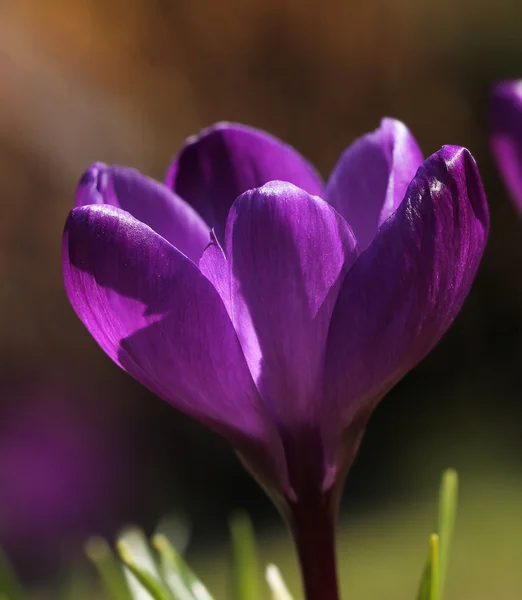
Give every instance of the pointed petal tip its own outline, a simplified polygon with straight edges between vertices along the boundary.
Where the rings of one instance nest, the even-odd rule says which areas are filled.
[[[98,177],[100,173],[110,169],[110,167],[108,164],[101,161],[96,161],[90,165],[84,172],[80,179],[80,183],[84,182],[89,182],[94,180]]]
[[[274,179],[265,183],[259,187],[248,190],[244,193],[249,194],[253,192],[264,197],[269,197],[302,194],[306,194],[306,196],[317,197],[310,194],[298,186],[290,182],[276,179]]]
[[[407,156],[411,161],[412,157],[422,162],[422,153],[412,132],[408,126],[401,120],[393,117],[383,117],[380,122],[379,127],[374,130],[373,134],[382,136],[383,142],[389,146],[389,150],[392,154],[398,151],[399,153],[398,158],[404,160]],[[403,154],[406,149],[408,154]]]
[[[395,129],[407,131],[409,132],[409,129],[405,123],[401,120],[394,117],[386,116],[381,119],[379,126],[375,131],[387,129],[391,129],[391,130]]]
[[[412,133],[404,123],[391,117],[384,117],[375,130],[360,137],[346,148],[333,170],[326,187],[326,195],[328,202],[338,210],[353,229],[361,249],[368,247],[380,226],[399,206],[413,177],[423,160],[423,155]]]
[[[86,206],[79,206],[72,208],[69,212],[65,223],[64,230],[64,236],[74,228],[76,223],[83,218],[87,211],[86,209],[92,205],[88,205]]]
[[[103,203],[103,187],[106,187],[106,183],[103,183],[104,175],[111,167],[102,162],[95,162],[87,169],[83,173],[78,183],[75,198],[75,206],[77,207],[86,205]]]
[[[450,162],[456,160],[467,160],[468,157],[472,159],[474,163],[476,162],[471,153],[468,149],[462,146],[449,144],[444,144],[441,148],[436,154],[440,155],[445,161]]]
[[[461,172],[466,173],[473,171],[478,175],[478,167],[476,161],[470,151],[464,147],[456,145],[443,145],[439,151],[435,153],[429,158],[436,157],[441,160],[450,174],[456,175]]]
[[[110,220],[117,219],[122,223],[131,224],[134,220],[131,214],[120,208],[105,204],[89,204],[75,207],[70,211],[65,222],[63,238],[63,249],[68,252],[73,250],[81,245],[89,231],[90,227],[89,222],[91,219],[101,234],[101,228],[104,222],[107,226]],[[141,224],[146,229],[152,231],[147,225]],[[89,255],[85,253],[85,258]]]
[[[163,237],[194,262],[198,261],[208,241],[208,226],[192,207],[161,183],[146,176],[135,169],[116,165],[108,165],[101,162],[95,162],[85,171],[78,186],[76,194],[76,206],[97,205],[110,205],[121,208],[129,213],[138,220],[146,224]]]
[[[477,163],[470,151],[465,147],[454,145],[444,145],[441,149],[426,160],[419,171],[424,170],[424,174],[429,178],[433,177],[442,182],[447,182],[448,176],[461,189],[461,193],[466,195],[478,220],[482,225],[486,234],[489,229],[490,219],[486,195]]]
[[[93,183],[97,181],[98,175],[98,169],[96,163],[91,165],[88,169],[84,171],[79,181],[78,186],[89,186]]]

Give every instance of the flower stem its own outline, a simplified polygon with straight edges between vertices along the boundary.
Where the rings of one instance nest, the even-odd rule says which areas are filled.
[[[336,560],[335,533],[336,510],[332,510],[330,502],[323,496],[322,498],[304,505],[296,504],[291,507],[290,516],[290,524],[298,555],[306,600],[339,600]]]

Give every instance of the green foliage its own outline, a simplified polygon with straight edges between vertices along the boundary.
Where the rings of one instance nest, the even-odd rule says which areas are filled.
[[[211,596],[206,589],[165,536],[157,535],[152,539],[152,548],[143,534],[138,530],[130,530],[120,538],[117,546],[120,557],[123,563],[132,600],[212,600]],[[117,600],[114,596],[112,600]]]
[[[233,600],[262,600],[260,584],[260,570],[256,542],[251,521],[246,512],[238,512],[231,517],[230,524],[232,547],[232,573],[233,595]]]
[[[276,566],[271,564],[267,566],[266,573],[266,579],[270,589],[272,596],[272,600],[293,600],[293,599],[284,582],[282,578],[281,574],[279,570]]]
[[[109,600],[214,600],[206,588],[165,535],[157,534],[150,541],[139,529],[133,528],[125,531],[116,542],[117,555],[102,538],[93,538],[86,543],[86,554],[98,571],[100,581]],[[264,586],[252,523],[245,512],[237,512],[230,520],[232,551],[232,573],[231,584],[233,600],[293,600],[276,566],[270,565],[266,568],[265,578],[268,589]],[[430,536],[429,551],[416,600],[442,600],[457,508],[458,478],[455,471],[449,469],[443,474],[439,498],[438,532]],[[28,596],[17,579],[6,557],[0,552],[0,600],[27,600]],[[77,581],[75,585],[69,585],[59,599],[76,600],[93,597],[86,589],[82,591],[82,581]]]
[[[96,537],[89,540],[86,545],[85,550],[86,554],[96,567],[103,585],[109,596],[114,600],[132,600],[132,598],[125,580],[124,574],[120,564],[109,545],[103,538]]]
[[[140,530],[130,529],[121,536],[117,544],[117,548],[122,564],[121,566],[106,542],[98,539],[90,540],[87,545],[87,554],[96,567],[110,600],[214,600],[209,592],[170,542],[166,536],[159,534],[154,536],[150,543]],[[235,600],[264,600],[267,595],[263,593],[261,584],[262,578],[252,524],[247,514],[243,512],[239,512],[232,516],[230,523],[232,547],[232,586]],[[267,568],[266,578],[273,600],[292,600],[279,572],[273,564]]]
[[[440,540],[439,559],[439,570],[440,590],[441,596],[444,590],[449,557],[450,547],[452,542],[458,502],[458,476],[455,470],[449,469],[444,472],[440,491],[439,504],[439,536]]]
[[[442,600],[443,595],[450,549],[452,539],[458,500],[458,476],[454,470],[448,469],[443,473],[439,497],[439,509],[438,534],[430,535],[430,544],[428,556],[421,580],[417,600]]]
[[[157,535],[153,538],[152,543],[159,555],[160,561],[159,567],[162,578],[168,586],[175,600],[213,600],[206,588],[190,568],[166,537],[162,535]]]
[[[437,534],[432,534],[430,537],[430,542],[428,556],[421,580],[419,591],[417,595],[417,600],[440,600],[439,587],[440,576],[439,565],[439,538]]]

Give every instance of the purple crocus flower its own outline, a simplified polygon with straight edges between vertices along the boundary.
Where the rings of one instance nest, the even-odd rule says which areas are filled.
[[[492,151],[497,163],[499,171],[506,187],[518,209],[522,212],[522,80],[502,81],[493,88],[491,100],[491,134],[490,139]]]
[[[74,410],[74,404],[79,400],[69,391],[59,389],[45,381],[34,387],[24,384],[1,388],[0,427],[0,544],[22,569],[33,575],[41,576],[54,570],[63,559],[70,542],[78,543],[94,531],[111,531],[116,507],[120,504],[122,495],[119,490],[124,489],[128,478],[125,473],[122,446],[122,437],[105,422]]]
[[[227,438],[290,522],[298,550],[308,600],[332,600],[338,597],[335,568],[334,525],[343,479],[355,455],[369,417],[383,395],[434,347],[456,316],[472,285],[486,242],[489,220],[485,196],[476,164],[467,149],[447,145],[423,162],[421,151],[409,130],[399,121],[384,119],[377,130],[362,137],[344,152],[325,186],[309,163],[293,149],[265,133],[241,125],[219,124],[188,140],[169,169],[165,184],[156,183],[133,170],[96,164],[85,173],[78,188],[77,205],[68,218],[64,240],[64,273],[67,292],[75,311],[106,353],[121,367],[165,400]]]

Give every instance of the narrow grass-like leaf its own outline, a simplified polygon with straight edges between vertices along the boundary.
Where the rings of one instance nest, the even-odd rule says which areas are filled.
[[[439,536],[436,534],[432,534],[430,538],[430,555],[431,569],[430,592],[429,600],[440,600],[440,591],[439,593],[440,584],[439,549]]]
[[[85,549],[86,554],[97,569],[101,580],[111,599],[112,600],[132,600],[131,594],[124,577],[123,571],[121,566],[109,545],[103,538],[93,537],[86,542]]]
[[[458,474],[452,469],[448,469],[443,473],[439,495],[438,535],[433,533],[430,539],[430,549],[428,559],[425,565],[418,592],[417,600],[442,600],[444,592],[450,548],[452,540],[458,501]]]
[[[279,570],[275,565],[271,564],[267,566],[266,573],[266,579],[272,595],[272,600],[293,600],[291,595],[286,586]]]
[[[441,596],[443,595],[445,586],[448,565],[449,555],[453,534],[457,509],[458,497],[458,476],[456,471],[452,469],[448,469],[443,473],[440,491],[439,504],[439,571],[440,575],[439,579],[440,591]]]
[[[244,511],[239,511],[230,518],[230,525],[232,545],[232,562],[233,596],[234,600],[261,600],[261,574],[254,533],[252,524],[250,519]]]
[[[213,600],[206,587],[199,581],[197,581],[192,585],[192,590],[195,600]]]
[[[148,540],[142,530],[136,527],[130,527],[125,529],[119,537],[117,546],[118,550],[121,543],[126,550],[129,559],[143,571],[147,572],[154,578],[160,582],[161,578],[158,565],[149,545]],[[124,568],[124,574],[133,600],[151,600],[151,595],[130,569]]]
[[[158,552],[160,559],[160,568],[163,579],[165,580],[176,600],[213,600],[211,595],[167,538],[167,537],[161,534],[156,534],[152,540],[152,545]]]
[[[416,600],[440,600],[439,591],[439,539],[437,534],[431,534],[430,539],[429,550],[428,557],[423,572]]]
[[[10,562],[4,552],[0,548],[0,598],[2,594],[9,600],[24,600],[26,596],[21,584],[18,579]]]
[[[160,568],[163,578],[170,590],[176,600],[195,600],[191,588],[196,579],[188,569],[184,569],[185,566],[179,555],[169,541],[164,535],[158,534],[153,537],[152,542],[153,547],[157,550],[160,558]]]
[[[153,600],[174,600],[171,594],[166,588],[161,581],[150,572],[141,567],[133,560],[131,552],[124,542],[120,541],[117,545],[119,555],[125,565]]]
[[[181,556],[170,542],[167,537],[161,534],[156,534],[152,539],[152,545],[158,553],[160,558],[160,565],[163,575],[173,572],[178,573],[187,587],[190,588],[194,583],[198,581],[197,577],[184,561]]]
[[[418,592],[415,600],[430,600],[431,586],[431,577],[432,573],[431,564],[431,552],[430,552],[426,561],[420,583]]]

